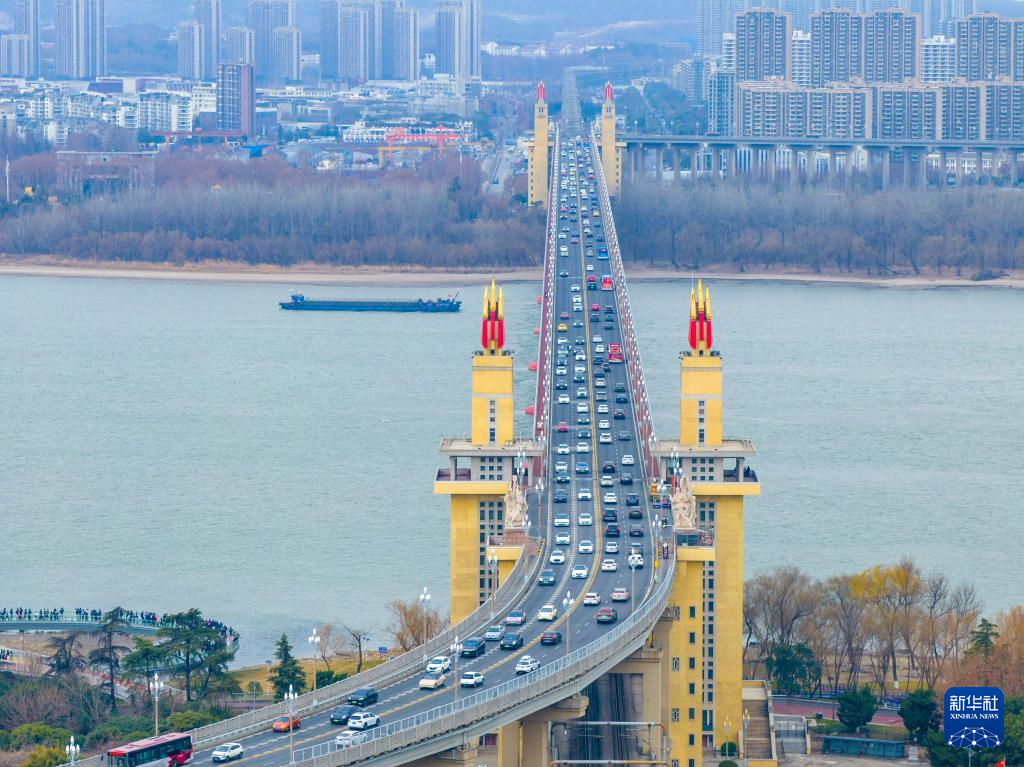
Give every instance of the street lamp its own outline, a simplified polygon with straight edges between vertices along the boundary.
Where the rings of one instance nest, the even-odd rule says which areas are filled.
[[[81,749],[80,745],[77,744],[73,735],[72,735],[69,742],[64,748],[66,755],[69,760],[71,767],[74,767]]]
[[[740,758],[745,758],[746,746],[745,742],[747,729],[748,729],[750,720],[749,710],[745,707],[742,717],[742,725],[740,735]]]
[[[725,741],[724,745],[725,749],[725,756],[728,757],[732,756],[729,746],[730,741],[729,739],[730,733],[731,721],[729,717],[727,716],[724,722]]]
[[[460,685],[457,670],[457,665],[463,646],[459,640],[458,636],[455,636],[453,641],[450,646],[452,666],[452,676],[454,680],[455,692],[454,696],[456,701],[458,700]]]
[[[152,683],[152,693],[154,701],[154,732],[155,736],[159,736],[159,701],[161,694],[165,687],[165,683],[159,679],[159,672],[154,672]]]
[[[259,686],[258,682],[254,681],[250,683],[252,693],[252,713],[253,725],[255,725],[256,699],[257,691],[258,686]]]
[[[288,705],[289,721],[289,764],[294,764],[293,736],[295,716],[295,701],[299,694],[293,691],[293,684],[289,684],[289,688],[287,693],[285,693],[284,698]]]
[[[570,655],[571,625],[571,612],[575,603],[575,600],[570,591],[567,591],[566,596],[562,601],[563,609],[566,615],[566,656]]]
[[[316,702],[317,678],[316,667],[317,655],[319,650],[319,646],[321,642],[321,638],[318,634],[316,628],[314,627],[311,634],[307,639],[307,641],[313,648],[314,653],[313,658],[313,679],[314,705]]]
[[[423,618],[422,633],[422,643],[426,645],[427,637],[428,613],[431,596],[426,586],[424,586],[422,591],[418,598]],[[426,655],[424,655],[424,659],[426,659]]]

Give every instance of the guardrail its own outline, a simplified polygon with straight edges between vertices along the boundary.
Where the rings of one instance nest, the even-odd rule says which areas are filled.
[[[639,640],[643,642],[664,610],[671,588],[675,559],[669,559],[661,582],[648,600],[631,615],[602,637],[535,671],[499,685],[418,714],[385,724],[368,732],[369,740],[356,746],[338,749],[333,742],[296,751],[295,767],[340,767],[410,747],[496,718],[555,691],[565,691],[567,697],[574,692],[573,683],[612,659],[616,659]]]
[[[547,231],[545,242],[544,263],[538,356],[537,385],[534,408],[534,431],[536,439],[545,440],[550,406],[550,346],[553,333],[554,311],[554,280],[555,250],[557,239],[558,209],[556,204],[560,162],[560,132],[556,124],[552,159],[548,206]],[[535,467],[534,476],[543,476],[545,461],[541,457]]]
[[[633,409],[637,421],[639,446],[650,480],[656,480],[660,475],[657,459],[652,449],[655,438],[654,428],[631,311],[627,285],[610,200],[608,196],[602,161],[594,162],[595,177],[599,180],[598,185],[605,237],[612,272],[615,282],[615,299],[619,325],[624,344],[625,363],[629,371],[628,377]],[[598,145],[593,125],[590,131],[591,146],[595,152]]]

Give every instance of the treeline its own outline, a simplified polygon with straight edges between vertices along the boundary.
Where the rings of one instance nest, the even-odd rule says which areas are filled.
[[[880,275],[932,272],[968,277],[981,273],[1024,268],[1024,196],[1018,190],[984,187],[923,191],[911,189],[837,191],[818,187],[795,189],[736,184],[690,184],[685,181],[675,184],[644,182],[627,185],[616,207],[616,224],[625,260],[689,270],[714,268],[739,272],[795,270]]]

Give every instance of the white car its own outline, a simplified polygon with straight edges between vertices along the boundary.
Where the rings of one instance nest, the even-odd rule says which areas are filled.
[[[578,491],[577,498],[578,496],[578,501],[592,501],[592,491],[588,488],[583,488]]]
[[[589,405],[586,403],[578,403],[576,409],[576,413],[589,413]],[[566,403],[568,403],[568,397],[566,397]]]
[[[605,349],[604,345],[600,344],[596,345],[595,344],[594,351],[596,353],[604,353]]]
[[[610,423],[608,419],[600,419],[597,425],[599,429],[610,429]]]
[[[601,564],[601,572],[617,572],[617,564],[616,560],[612,559],[604,559]]]
[[[556,375],[566,375],[567,371],[566,367],[564,366],[559,366],[557,367],[556,368]]]
[[[539,660],[529,655],[525,655],[520,658],[515,667],[515,674],[525,674],[537,670],[540,666]]]
[[[608,405],[604,403],[600,403],[597,408],[598,414],[608,414],[609,410]],[[609,428],[607,425],[600,428]]]
[[[559,513],[554,516],[554,527],[569,527],[571,523],[571,519],[569,514],[563,513]]]
[[[339,748],[348,748],[366,742],[369,738],[369,733],[347,729],[338,734],[335,739],[335,745]]]
[[[610,487],[614,486],[613,476],[607,475],[602,475],[600,479],[600,486],[605,487]]]
[[[586,355],[584,352],[580,351],[575,354],[575,361],[585,361],[586,359]]]
[[[642,569],[644,566],[644,560],[642,555],[638,553],[629,554],[628,561],[628,567],[631,569]]]
[[[564,232],[560,232],[558,235],[558,239],[566,239],[566,233]]]
[[[584,565],[577,565],[572,568],[571,574],[571,578],[576,579],[586,579],[588,576],[588,568]]]
[[[612,435],[608,432],[602,432],[599,436],[599,443],[604,444],[609,444],[613,442]]]
[[[565,561],[565,555],[563,551],[556,549],[551,554],[548,561],[552,564],[563,564]]]
[[[575,293],[581,292],[580,291],[580,286],[577,284],[573,284],[571,287],[571,291]]]
[[[564,443],[560,443],[556,449],[556,454],[561,455],[569,455],[570,451],[568,444]]]
[[[555,543],[557,545],[568,545],[572,542],[569,533],[564,532],[560,532],[556,534]]]
[[[444,686],[446,682],[446,674],[437,670],[436,672],[429,672],[421,678],[418,685],[420,689],[438,689]]]
[[[577,524],[581,526],[593,526],[593,516],[589,513],[585,512],[579,514],[577,520]]]
[[[352,729],[363,730],[377,726],[379,723],[379,717],[374,713],[367,711],[360,711],[351,715],[348,722],[348,726]]]
[[[621,459],[621,464],[625,466],[626,465],[635,465],[635,460],[633,454],[624,454]]]
[[[594,550],[593,543],[589,540],[581,540],[578,546],[578,553],[585,554],[592,554]]]
[[[465,671],[460,678],[460,687],[478,687],[483,685],[485,678],[483,674],[477,671]]]
[[[567,394],[560,394],[558,397],[558,404],[569,404],[570,400]]]
[[[244,754],[244,749],[242,745],[238,743],[226,743],[216,748],[212,753],[212,761],[217,762],[225,762],[242,758]]]
[[[610,540],[605,543],[604,552],[607,554],[615,554],[619,553],[619,546],[618,541]]]
[[[536,617],[538,621],[554,621],[557,617],[557,608],[552,605],[548,604],[541,607]]]
[[[600,604],[601,600],[600,596],[594,592],[587,592],[583,598],[583,605],[588,606],[595,606]]]
[[[603,343],[603,337],[599,335],[596,335],[592,336],[592,342],[595,344],[599,344]]]
[[[580,442],[576,445],[575,452],[578,453],[586,453],[590,452],[590,447],[589,443],[585,442]]]
[[[608,505],[613,505],[617,504],[617,494],[614,492],[607,492],[603,498],[603,502]]]
[[[448,672],[451,668],[451,659],[447,656],[436,656],[427,663],[426,670],[428,672]]]
[[[555,473],[564,473],[568,472],[568,461],[558,461],[555,465]]]

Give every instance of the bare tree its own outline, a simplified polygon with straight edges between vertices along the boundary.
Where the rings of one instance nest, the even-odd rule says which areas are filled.
[[[388,630],[397,646],[403,651],[407,651],[425,642],[448,626],[448,616],[442,617],[438,610],[426,608],[416,599],[406,601],[396,599],[387,605],[391,620]]]
[[[348,642],[350,646],[356,654],[357,660],[356,674],[361,672],[364,660],[364,656],[366,643],[370,641],[371,637],[368,629],[364,629],[343,624],[341,626],[348,636]]]

